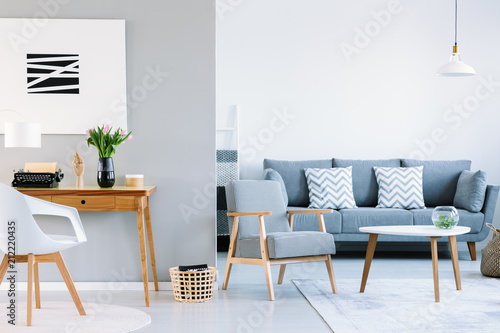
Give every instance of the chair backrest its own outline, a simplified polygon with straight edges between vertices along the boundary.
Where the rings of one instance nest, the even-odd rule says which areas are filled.
[[[23,194],[5,184],[0,183],[0,250],[8,255],[13,244],[8,242],[15,241],[15,250],[16,254],[24,255],[30,253],[35,253],[36,248],[46,242],[51,242],[39,227],[33,217]]]
[[[231,181],[226,184],[226,195],[228,212],[272,212],[272,215],[264,217],[266,229],[266,233],[277,232],[282,232],[291,231],[287,217],[286,208],[282,197],[280,184],[276,181],[262,180],[239,180],[237,181]],[[239,223],[238,238],[259,235],[259,224],[256,216],[248,216],[246,217],[240,217]],[[233,218],[229,217],[229,230],[232,231]]]

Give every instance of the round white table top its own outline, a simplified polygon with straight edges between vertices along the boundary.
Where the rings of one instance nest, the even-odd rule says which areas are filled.
[[[360,227],[359,230],[361,232],[375,234],[400,235],[403,236],[421,236],[430,237],[453,236],[465,234],[471,231],[470,227],[456,226],[451,229],[440,229],[432,225],[397,225],[393,226],[380,226]]]

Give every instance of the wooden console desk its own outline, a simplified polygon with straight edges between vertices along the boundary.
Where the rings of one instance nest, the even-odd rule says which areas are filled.
[[[137,221],[144,288],[146,306],[149,307],[148,271],[147,263],[146,244],[145,231],[147,233],[155,290],[158,291],[158,283],[153,241],[149,200],[149,196],[156,192],[156,186],[133,187],[117,186],[110,188],[101,188],[97,186],[86,186],[83,188],[78,188],[74,186],[64,186],[56,188],[17,188],[18,192],[52,202],[76,208],[79,211],[136,211]]]

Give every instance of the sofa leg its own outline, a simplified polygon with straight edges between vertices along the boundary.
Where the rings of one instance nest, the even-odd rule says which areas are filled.
[[[467,242],[468,247],[471,258],[472,261],[476,261],[476,246],[475,242]]]

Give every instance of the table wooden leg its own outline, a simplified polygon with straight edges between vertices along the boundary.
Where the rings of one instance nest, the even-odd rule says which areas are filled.
[[[378,236],[378,234],[370,234],[365,259],[365,261],[361,284],[360,291],[362,294],[364,292],[369,272],[371,264],[373,258],[376,245]]]
[[[438,266],[438,260],[437,241],[437,237],[430,237],[431,243],[432,266],[433,268],[434,289],[435,295],[435,302],[439,302],[440,301],[439,296],[439,287]]]
[[[139,197],[138,199],[136,216],[137,214],[137,221],[139,241],[140,255],[141,256],[142,274],[144,287],[145,301],[146,307],[149,307],[149,299],[148,276],[147,258],[146,249],[146,244],[144,222],[144,211],[145,205],[144,201],[145,201],[143,197]]]
[[[147,205],[144,211],[145,215],[146,227],[148,242],[149,249],[150,253],[150,259],[152,268],[152,272],[154,281],[155,291],[159,291],[157,273],[155,255],[154,248],[153,235],[151,219],[150,211],[149,198],[147,198]]]
[[[461,290],[461,283],[459,267],[458,254],[457,247],[456,236],[449,236],[448,239],[449,239],[449,243],[452,262],[454,273],[454,274],[456,285],[457,290]]]

